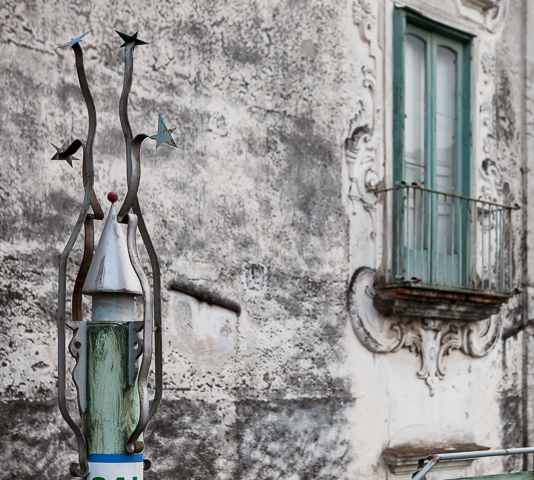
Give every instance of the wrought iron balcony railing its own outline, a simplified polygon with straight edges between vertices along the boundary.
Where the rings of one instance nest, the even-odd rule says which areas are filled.
[[[437,287],[460,288],[502,294],[510,294],[514,291],[513,278],[513,247],[514,241],[512,223],[514,211],[521,208],[517,205],[508,206],[424,188],[420,185],[400,183],[395,187],[379,191],[384,209],[384,247],[383,270],[385,284],[395,284],[407,282]]]

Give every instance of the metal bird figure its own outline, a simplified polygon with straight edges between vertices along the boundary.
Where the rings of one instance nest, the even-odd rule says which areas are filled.
[[[72,39],[68,42],[56,48],[63,48],[68,46],[72,46],[71,47],[77,43],[79,43],[87,34],[91,33],[91,30],[83,34],[76,38]]]
[[[158,125],[158,133],[155,135],[149,137],[157,141],[156,148],[163,144],[166,144],[171,146],[177,148],[177,147],[171,135],[171,133],[177,128],[169,129],[167,128],[161,116],[160,115]]]
[[[65,156],[64,153],[68,148],[70,145],[70,139],[67,139],[61,147],[58,147],[53,144],[52,145],[56,150],[56,151],[55,155],[50,159],[53,160],[65,160],[72,168],[73,166],[72,161],[75,160],[80,160],[72,155],[69,155]]]
[[[120,46],[123,47],[127,45],[127,44],[131,42],[135,42],[135,45],[147,45],[148,43],[141,40],[137,39],[137,36],[138,32],[132,35],[129,35],[115,30],[118,35],[124,40],[124,43]]]

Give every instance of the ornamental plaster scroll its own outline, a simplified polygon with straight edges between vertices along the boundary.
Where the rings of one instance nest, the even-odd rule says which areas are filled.
[[[373,299],[375,293],[373,286],[377,271],[367,267],[361,267],[354,273],[349,289],[349,313],[353,328],[360,341],[370,352],[384,354],[395,352],[405,347],[420,357],[421,367],[416,373],[417,377],[425,381],[430,390],[430,396],[434,396],[440,381],[446,374],[443,364],[444,359],[451,351],[456,350],[474,358],[486,356],[495,346],[500,338],[501,328],[501,320],[492,318],[478,322],[446,321],[431,319],[411,319],[400,317],[386,317],[374,308]]]
[[[376,15],[374,11],[377,7],[377,2],[370,0],[354,0],[352,6],[353,22],[358,28],[360,39],[368,48],[366,63],[361,68],[364,92],[358,103],[358,110],[350,122],[348,137],[345,141],[345,157],[347,161],[350,184],[348,194],[352,204],[352,213],[356,214],[358,202],[362,202],[364,207],[370,215],[373,223],[372,236],[374,237],[374,212],[377,199],[375,192],[381,179],[378,166],[379,158],[378,122],[379,110],[377,106],[376,77],[376,35]]]
[[[495,33],[502,28],[505,22],[508,10],[509,4],[509,0],[496,0],[493,3],[496,5],[491,9],[489,9],[486,15],[486,26],[490,32]]]
[[[461,0],[461,4],[479,10],[484,16],[485,27],[490,33],[495,33],[501,29],[504,24],[509,6],[509,0]]]
[[[481,160],[478,165],[479,198],[492,202],[510,205],[514,202],[514,196],[510,191],[509,183],[505,180],[500,163],[504,152],[498,150],[497,139],[497,113],[495,105],[496,83],[497,72],[495,55],[486,51],[481,56],[481,82],[482,86],[479,101],[481,143],[479,150]]]
[[[378,141],[376,133],[376,115],[375,98],[376,76],[375,71],[365,65],[362,69],[363,77],[363,85],[368,91],[368,101],[360,100],[359,104],[360,108],[351,121],[349,129],[350,133],[345,142],[345,156],[348,166],[348,173],[350,184],[348,196],[353,205],[353,214],[356,214],[356,202],[362,202],[365,209],[369,211],[374,210],[377,201],[376,190],[381,179],[378,170]]]
[[[375,18],[373,14],[373,6],[371,1],[365,0],[354,0],[353,5],[353,22],[359,28],[359,32],[362,42],[369,44],[369,48],[371,48],[373,33],[372,31],[375,23]]]
[[[480,64],[482,71],[482,80],[484,84],[479,110],[480,118],[480,130],[482,138],[481,151],[481,160],[478,165],[478,171],[480,184],[479,189],[479,197],[487,201],[500,203],[502,198],[504,183],[501,167],[499,161],[496,132],[496,114],[494,102],[496,71],[496,60],[494,54],[487,51],[481,55],[481,60]]]

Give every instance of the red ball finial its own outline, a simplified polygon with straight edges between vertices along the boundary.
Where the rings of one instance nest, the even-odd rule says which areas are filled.
[[[108,200],[112,203],[115,203],[118,199],[118,194],[115,192],[109,192],[107,196]]]

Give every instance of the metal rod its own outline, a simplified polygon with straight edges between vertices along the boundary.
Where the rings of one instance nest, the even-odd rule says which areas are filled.
[[[481,288],[485,290],[485,276],[484,272],[485,266],[485,228],[484,224],[485,214],[485,210],[481,209],[482,214],[481,225],[482,225],[481,232],[482,247],[481,251],[482,263],[482,281]]]
[[[505,225],[506,217],[505,219],[506,210],[505,212],[504,208],[501,212],[501,252],[502,284],[502,292],[504,292],[506,288],[506,248]]]
[[[423,479],[428,472],[440,461],[440,457],[436,455],[437,456],[434,456],[430,457],[430,462],[412,477],[412,480],[419,480]]]
[[[512,256],[513,247],[512,238],[512,212],[513,211],[509,210],[509,239],[508,243],[509,247],[509,290],[511,293],[512,289],[512,283],[513,285],[512,277],[513,273]]]
[[[472,206],[472,213],[470,217],[473,226],[474,234],[474,240],[472,246],[474,253],[474,262],[472,266],[472,272],[473,286],[475,289],[477,285],[476,281],[477,277],[478,259],[477,233],[478,229],[477,218],[477,206],[475,202],[471,202]]]
[[[412,201],[413,207],[413,231],[412,235],[413,253],[413,260],[412,277],[417,278],[417,219],[417,192],[415,188],[411,191],[413,191],[413,197]]]
[[[438,247],[439,241],[439,214],[438,210],[439,196],[432,192],[434,197],[433,204],[433,208],[436,213],[436,218],[432,219],[433,235],[433,244],[435,245],[434,252],[435,261],[436,269],[436,274],[435,283],[439,283],[439,270],[440,272],[439,261]],[[434,207],[434,201],[435,203],[435,210]]]
[[[500,207],[511,210],[517,210],[521,208],[521,206],[516,204],[512,206],[506,205],[502,205],[494,202],[490,202],[485,200],[477,199],[476,202],[485,205],[489,205],[497,207]],[[437,194],[443,195],[447,195],[451,197],[468,200],[474,200],[470,197],[454,194],[444,194],[443,192],[435,190],[417,186],[417,188],[423,190]],[[399,190],[409,188],[414,186],[410,185],[406,185],[401,182],[397,186],[385,189],[379,190],[375,193],[381,193],[393,190]]]
[[[66,398],[66,349],[65,345],[66,335],[66,320],[65,316],[66,304],[66,268],[69,255],[79,234],[88,210],[90,203],[92,189],[92,185],[87,186],[83,203],[78,220],[64,249],[60,257],[59,268],[58,309],[58,401],[61,414],[75,435],[78,443],[79,463],[79,467],[76,473],[81,477],[85,477],[88,472],[86,449],[85,440],[81,431],[72,418],[68,410]]]
[[[435,465],[441,461],[476,458],[511,455],[520,455],[534,453],[534,447],[526,447],[522,448],[517,448],[479,451],[469,452],[462,452],[443,454],[436,454],[425,458],[431,461],[423,467],[411,480],[421,480]]]
[[[441,454],[437,454],[436,456],[440,457],[440,460],[453,460],[460,459],[477,458],[497,456],[514,455],[521,455],[525,454],[534,453],[534,447],[523,447],[519,448],[499,449],[491,450],[487,450],[468,452],[461,452]]]
[[[135,47],[135,42],[130,42],[125,45],[124,57],[125,55],[125,70],[124,75],[123,88],[119,102],[119,117],[125,140],[127,164],[127,178],[130,179],[131,175],[131,147],[133,136],[127,113],[128,101],[130,90],[131,90],[133,73],[133,51]]]
[[[421,278],[421,276],[418,272],[418,255],[420,250],[419,243],[419,223],[421,212],[421,207],[417,200],[417,189],[414,189],[414,226],[413,230],[414,254],[414,277]]]
[[[493,282],[493,265],[492,252],[493,254],[491,247],[491,228],[492,216],[491,207],[489,208],[488,223],[488,272],[489,288],[491,291],[491,287]]]
[[[447,229],[446,221],[447,217],[446,214],[447,210],[446,206],[447,200],[446,196],[443,194],[444,204],[445,228],[445,232],[438,232],[439,238],[442,238],[443,242],[444,277],[444,284],[447,285],[448,281],[447,256],[447,233],[446,229]],[[438,222],[439,220],[439,195],[438,197]]]
[[[397,230],[396,247],[397,251],[396,266],[396,277],[399,277],[401,272],[401,249],[402,239],[401,235],[402,225],[402,218],[401,214],[402,208],[401,201],[401,190],[397,190],[396,193],[397,199],[396,203],[397,207],[397,226],[396,224]]]
[[[153,313],[155,352],[155,395],[143,429],[144,429],[157,410],[161,402],[163,386],[162,361],[161,296],[161,276],[158,258],[144,221],[137,197],[137,189],[134,170],[138,168],[140,173],[140,147],[142,142],[147,136],[143,134],[138,135],[133,139],[127,111],[129,93],[131,89],[133,72],[133,51],[135,47],[135,41],[125,44],[125,70],[123,88],[119,104],[119,114],[126,145],[128,192],[119,213],[123,215],[128,213],[130,206],[137,217],[138,228],[151,263],[153,288]],[[132,162],[132,149],[134,153],[135,166]],[[133,439],[135,431],[129,441]],[[139,181],[137,178],[137,186]]]
[[[420,190],[420,244],[419,248],[420,262],[420,275],[421,281],[423,281],[424,271],[424,264],[423,260],[424,256],[424,244],[425,232],[424,221],[425,215],[424,192]]]
[[[130,453],[140,453],[135,443],[148,424],[149,418],[149,401],[147,384],[152,354],[152,339],[154,327],[153,312],[152,293],[146,276],[141,266],[138,256],[136,243],[137,221],[137,216],[134,214],[127,214],[127,243],[130,260],[142,286],[144,305],[144,318],[143,323],[144,329],[143,344],[143,357],[139,373],[138,382],[138,386],[140,406],[140,413],[138,423],[131,435],[126,444],[126,450]]]
[[[389,227],[388,208],[388,196],[385,192],[382,197],[384,201],[384,249],[385,269],[385,273],[386,277],[385,280],[387,284],[389,281],[389,253],[388,244],[389,230],[388,225]]]
[[[427,233],[426,256],[427,282],[432,284],[432,260],[430,257],[430,253],[432,250],[431,246],[432,238],[432,226],[431,224],[432,218],[430,214],[431,210],[430,198],[430,193],[425,190],[426,198],[426,215],[427,219],[426,224]]]
[[[456,199],[452,197],[452,210],[451,214],[452,226],[452,231],[451,254],[451,284],[454,285],[455,281],[454,277],[456,272],[455,265],[454,260],[455,262],[456,242],[456,235],[455,237],[456,231],[455,227],[456,221],[456,207],[455,209]]]
[[[124,215],[128,213],[133,205],[135,200],[137,197],[138,188],[140,180],[141,169],[140,160],[140,148],[143,141],[147,138],[150,138],[145,134],[139,134],[133,139],[130,151],[133,151],[134,162],[131,161],[131,154],[129,161],[129,167],[127,176],[128,186],[127,194],[117,216],[117,222],[122,223]]]
[[[412,276],[410,270],[410,239],[409,235],[410,231],[410,190],[409,187],[406,191],[407,195],[406,196],[406,207],[405,212],[406,210],[405,233],[405,251],[407,256],[406,260],[405,279],[408,280]]]
[[[84,224],[84,250],[82,259],[74,285],[72,297],[72,311],[71,318],[73,323],[75,324],[82,321],[82,289],[92,260],[94,247],[94,232],[93,219],[87,214]]]
[[[74,473],[81,477],[85,477],[88,473],[86,445],[82,432],[70,416],[66,402],[66,378],[65,333],[66,319],[65,315],[66,305],[66,272],[68,258],[87,216],[93,194],[94,182],[94,169],[92,153],[92,149],[96,128],[96,111],[85,74],[83,62],[83,54],[80,46],[77,42],[72,47],[75,54],[77,74],[84,99],[88,111],[89,123],[88,135],[85,150],[85,175],[87,182],[84,199],[77,222],[60,257],[58,299],[58,401],[61,414],[75,435],[78,445],[79,464]]]
[[[158,257],[145,224],[137,198],[133,206],[133,210],[138,219],[138,227],[151,263],[153,286],[154,329],[155,343],[155,391],[154,398],[151,405],[147,423],[155,414],[160,404],[162,397],[163,385],[162,362],[162,339],[161,316],[161,275]]]
[[[503,247],[504,245],[502,232],[503,226],[503,220],[502,216],[504,211],[501,209],[499,211],[499,230],[498,228],[499,236],[498,250],[499,254],[499,274],[500,280],[499,282],[500,286],[499,291],[502,292],[504,291],[504,280],[503,275],[504,271],[503,264]]]
[[[463,233],[462,228],[464,217],[464,209],[465,203],[459,200],[460,209],[459,228],[459,286],[463,286],[464,282],[463,281],[463,260],[464,256],[463,247]]]

